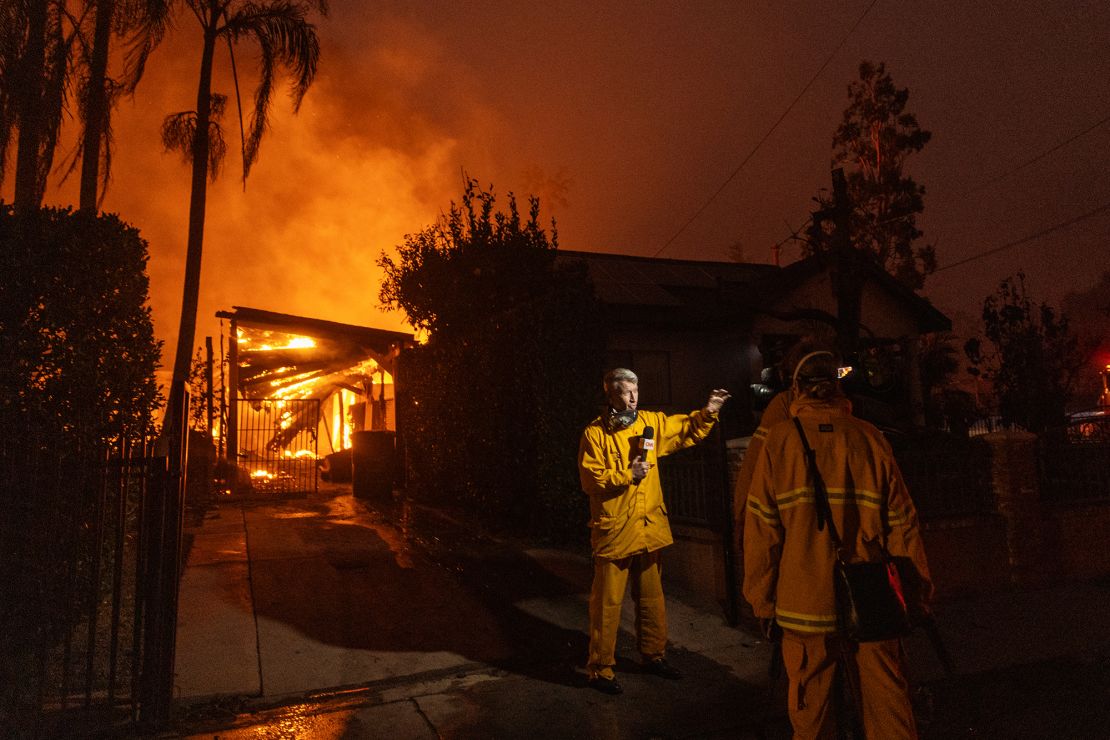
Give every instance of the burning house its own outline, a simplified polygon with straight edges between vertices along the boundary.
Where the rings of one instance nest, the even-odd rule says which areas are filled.
[[[320,470],[339,480],[350,475],[351,451],[360,436],[392,439],[398,428],[395,403],[398,354],[413,341],[413,335],[244,307],[233,307],[232,311],[219,311],[216,316],[229,322],[226,416],[215,431],[224,455],[236,472],[228,482],[231,493],[302,494],[315,491]]]

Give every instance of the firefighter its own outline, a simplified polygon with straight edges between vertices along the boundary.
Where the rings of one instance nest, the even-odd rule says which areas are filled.
[[[667,634],[659,551],[673,542],[656,464],[658,458],[695,444],[708,436],[729,393],[721,389],[713,390],[704,408],[688,414],[671,415],[638,409],[638,378],[632,371],[621,368],[608,371],[603,380],[609,409],[587,426],[581,437],[578,459],[581,484],[589,498],[594,574],[589,607],[589,685],[606,694],[618,694],[623,691],[614,674],[615,648],[625,590],[631,577],[639,647],[647,672],[676,681],[682,674],[664,659]]]
[[[834,549],[827,528],[819,531],[813,489],[798,431],[791,420],[771,426],[758,454],[748,498],[744,542],[745,572],[744,594],[768,635],[776,624],[782,631],[782,654],[789,681],[788,710],[796,738],[834,738],[837,718],[831,712],[833,680],[839,662],[856,694],[854,698],[867,739],[916,738],[901,640],[854,644],[838,635],[833,580]],[[886,553],[910,558],[923,582],[923,599],[930,599],[932,588],[915,510],[889,445],[874,426],[851,416],[851,406],[837,383],[838,359],[831,351],[816,351],[801,358],[793,373],[791,415],[800,419],[828,489],[833,520],[851,559],[874,561]]]
[[[732,540],[734,553],[743,553],[743,534],[746,515],[746,503],[755,467],[755,463],[770,428],[791,418],[790,407],[795,397],[792,386],[775,393],[762,413],[758,426],[752,435],[742,460],[733,491],[733,519]],[[826,345],[814,336],[807,336],[795,343],[791,348],[778,369],[781,377],[790,378],[800,358],[818,349],[824,349]],[[740,581],[737,591],[742,591],[742,568],[736,568]]]

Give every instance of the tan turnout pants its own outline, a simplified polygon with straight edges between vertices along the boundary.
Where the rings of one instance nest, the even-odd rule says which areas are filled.
[[[589,605],[590,635],[588,670],[590,678],[598,676],[612,679],[614,675],[616,641],[621,617],[621,608],[628,583],[631,578],[632,595],[636,610],[636,630],[640,652],[646,660],[664,657],[667,635],[664,598],[662,589],[659,550],[614,560],[594,558],[594,574]]]
[[[798,633],[786,630],[782,640],[783,661],[789,680],[788,709],[796,740],[836,738],[836,722],[831,691],[838,657],[844,656],[856,691],[855,701],[867,740],[897,740],[917,738],[907,682],[904,676],[904,654],[900,640],[856,644],[848,643],[836,635]]]

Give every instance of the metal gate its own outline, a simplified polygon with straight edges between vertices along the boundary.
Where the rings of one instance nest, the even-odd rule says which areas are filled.
[[[0,664],[0,735],[23,737],[82,735],[106,731],[130,735],[139,724],[152,729],[166,723],[171,713],[184,482],[184,429],[158,443],[152,438],[116,438],[85,447],[65,447],[57,437],[25,437],[0,441],[0,485],[6,501],[15,502],[20,511],[7,511],[22,530],[7,531],[2,567],[4,598],[0,608],[4,644]]]
[[[248,493],[277,496],[315,493],[318,489],[317,470],[318,450],[317,429],[320,417],[320,401],[316,399],[238,399],[237,455],[240,467],[247,472],[248,485],[241,477],[235,493],[241,495]]]
[[[728,484],[727,455],[719,426],[715,426],[709,436],[700,444],[659,459],[659,468],[664,498],[670,519],[675,522],[709,529],[716,533],[722,533],[731,522],[731,491]]]
[[[1075,503],[1110,500],[1110,416],[1093,415],[1072,422],[1065,428],[1051,430],[1041,436],[1039,443],[1039,469],[1042,500],[1053,503]]]

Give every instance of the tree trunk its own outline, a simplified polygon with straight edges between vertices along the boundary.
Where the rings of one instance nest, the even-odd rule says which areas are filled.
[[[209,132],[211,105],[211,81],[214,51],[216,40],[216,18],[212,18],[205,29],[196,111],[197,119],[192,151],[192,176],[185,277],[177,345],[166,418],[166,429],[173,429],[171,422],[179,418],[184,391],[189,372],[196,327],[200,282],[208,174]]]
[[[834,262],[833,281],[837,303],[837,334],[840,351],[845,358],[852,356],[858,350],[861,315],[862,287],[862,270],[861,259],[852,245],[851,224],[851,205],[848,194],[846,180],[842,169],[835,169],[833,175],[835,233],[833,248],[835,258]]]
[[[14,206],[19,213],[37,210],[41,204],[43,185],[40,181],[39,157],[44,133],[42,129],[46,124],[43,108],[45,65],[46,31],[48,3],[44,0],[27,3],[28,13],[28,38],[26,51],[19,63],[20,88],[18,92],[17,114],[18,138],[14,195]]]
[[[96,16],[92,57],[90,63],[87,96],[85,103],[85,124],[82,147],[83,155],[80,185],[79,206],[81,210],[96,212],[98,204],[98,188],[100,176],[101,146],[107,146],[105,135],[109,103],[106,82],[112,19],[114,14],[115,0],[96,0]]]

